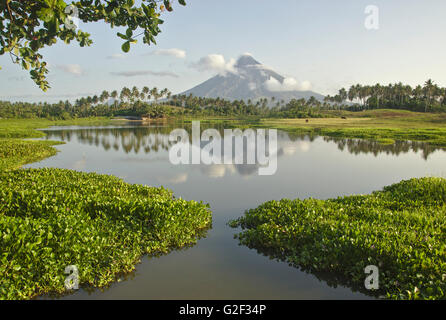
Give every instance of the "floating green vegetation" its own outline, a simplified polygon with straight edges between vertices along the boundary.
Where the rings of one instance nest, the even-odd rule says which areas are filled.
[[[413,128],[415,129],[395,128],[391,129],[385,128],[340,128],[336,129],[322,128],[314,129],[314,132],[324,136],[351,138],[356,138],[374,140],[386,144],[393,143],[391,142],[396,140],[407,141],[422,141],[428,143],[433,146],[446,147],[446,129],[442,128],[429,128],[423,129]]]
[[[106,118],[84,118],[82,119],[51,121],[46,119],[0,119],[0,171],[15,169],[32,162],[39,161],[56,154],[57,150],[51,146],[63,143],[62,142],[37,140],[21,140],[21,138],[40,138],[46,135],[42,132],[35,129],[58,125],[90,125],[109,124],[110,120]]]
[[[41,128],[46,128],[50,126],[65,125],[63,126],[74,125],[103,125],[110,124],[111,120],[107,118],[95,118],[86,118],[67,120],[58,120],[54,121],[45,119],[0,119],[0,138],[37,138],[42,137],[45,135],[42,131],[34,130]]]
[[[313,127],[299,127],[292,124],[289,125],[266,124],[261,123],[253,126],[255,127],[274,128],[286,131],[286,132],[302,134],[312,134],[322,136],[344,138],[362,139],[376,141],[382,144],[393,144],[396,140],[401,141],[418,141],[427,143],[433,146],[446,148],[446,129],[442,128],[433,128],[419,129],[415,128],[411,129],[401,128],[363,128],[359,127],[349,128]]]
[[[104,286],[115,280],[119,274],[132,271],[143,254],[152,255],[166,253],[171,250],[195,244],[211,225],[211,213],[207,205],[198,202],[175,199],[169,190],[138,185],[132,185],[112,176],[58,169],[26,169],[0,173],[0,299],[24,299],[47,293],[64,293],[65,268],[70,265],[74,265],[78,268],[81,285],[100,287]]]
[[[56,149],[51,146],[62,143],[64,142],[29,140],[26,141],[18,139],[0,139],[0,171],[19,168],[21,166],[33,162],[41,160],[54,155],[58,152]]]
[[[243,217],[229,222],[232,227],[242,227],[242,232],[236,235],[240,243],[271,257],[287,261],[292,265],[320,276],[331,285],[343,284],[372,296],[384,296],[391,299],[444,299],[446,295],[446,180],[439,178],[424,178],[404,181],[368,195],[361,195],[325,200],[308,199],[304,200],[284,200],[267,202],[255,209],[248,210]],[[364,270],[367,265],[375,265],[379,267],[379,291],[367,291],[364,286],[365,275]]]

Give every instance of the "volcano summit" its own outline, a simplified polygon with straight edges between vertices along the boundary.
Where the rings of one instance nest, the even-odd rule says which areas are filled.
[[[281,75],[257,61],[250,54],[243,54],[236,62],[231,70],[226,71],[215,76],[191,89],[180,94],[187,95],[191,94],[198,97],[215,98],[221,98],[229,100],[246,100],[250,99],[254,101],[263,98],[268,98],[275,97],[277,101],[284,100],[287,102],[292,99],[309,98],[313,96],[319,100],[323,100],[324,96],[309,90],[303,86],[298,84],[293,78],[287,78]]]

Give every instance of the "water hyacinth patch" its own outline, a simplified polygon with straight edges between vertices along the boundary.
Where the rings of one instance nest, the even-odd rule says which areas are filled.
[[[241,244],[253,248],[268,256],[289,262],[292,265],[313,273],[334,286],[341,284],[370,295],[396,299],[445,299],[446,295],[446,180],[439,178],[423,178],[403,181],[368,195],[349,196],[335,199],[321,200],[317,199],[269,201],[252,210],[248,210],[243,217],[229,222],[232,227],[241,227],[243,231],[236,235]],[[379,269],[379,289],[375,291],[366,290],[364,286],[365,275],[364,268],[370,265],[376,265]]]
[[[169,252],[170,250],[195,244],[211,225],[211,212],[206,204],[174,198],[171,192],[163,188],[158,188],[128,184],[116,177],[61,169],[45,169],[18,170],[0,173],[0,299],[24,299],[47,293],[64,293],[65,268],[70,265],[75,265],[79,269],[80,284],[101,287],[113,282],[120,273],[131,272],[143,254],[155,255]]]
[[[52,145],[62,144],[64,142],[34,140],[6,139],[0,139],[0,171],[9,170],[18,168],[22,165],[41,160],[54,155],[58,152]]]

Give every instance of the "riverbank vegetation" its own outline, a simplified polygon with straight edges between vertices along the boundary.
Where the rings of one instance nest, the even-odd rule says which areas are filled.
[[[357,195],[334,199],[322,200],[317,199],[269,201],[254,209],[248,210],[243,217],[230,222],[231,227],[242,227],[242,232],[236,235],[241,244],[255,249],[268,256],[289,262],[293,266],[314,273],[334,286],[341,284],[371,295],[395,299],[446,299],[446,180],[439,178],[423,178],[403,181],[368,195]],[[363,270],[369,265],[376,265],[379,269],[379,291],[365,291],[364,282],[366,275]]]
[[[446,114],[440,113],[420,113],[402,110],[391,110],[381,109],[379,110],[369,110],[361,112],[337,111],[329,111],[325,114],[332,114],[328,118],[311,119],[261,119],[252,123],[252,127],[274,128],[294,133],[316,135],[343,138],[352,138],[373,140],[385,144],[393,144],[396,140],[405,141],[421,141],[437,147],[446,147]]]
[[[173,249],[194,244],[211,224],[211,214],[207,205],[193,201],[175,199],[167,189],[128,184],[117,178],[111,176],[57,169],[27,169],[0,173],[0,246],[2,250],[0,269],[0,299],[23,299],[47,293],[66,293],[64,282],[67,276],[64,271],[67,266],[75,265],[79,272],[80,284],[97,287],[102,287],[115,280],[120,274],[132,271],[142,255],[147,254],[152,255],[166,253]]]
[[[36,140],[24,140],[22,139],[39,138],[45,135],[42,131],[35,130],[38,128],[43,128],[55,125],[93,125],[109,123],[109,119],[103,118],[85,118],[83,119],[52,121],[45,119],[0,119],[0,171],[16,169],[26,164],[44,159],[56,154],[57,150],[53,146],[64,142]]]
[[[4,171],[10,169],[16,169],[26,164],[42,160],[51,156],[55,155],[58,151],[51,146],[62,143],[63,142],[47,141],[33,141],[35,140],[26,141],[15,139],[0,139],[0,171]]]

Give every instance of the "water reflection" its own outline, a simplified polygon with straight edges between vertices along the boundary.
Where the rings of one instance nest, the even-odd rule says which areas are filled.
[[[178,174],[171,177],[159,177],[158,180],[160,183],[165,184],[179,184],[187,182],[188,177],[188,173],[180,173],[182,174]]]
[[[375,141],[356,139],[345,139],[324,137],[324,140],[328,142],[335,142],[338,146],[339,150],[343,151],[346,150],[350,153],[355,155],[372,153],[376,156],[382,153],[396,155],[404,154],[410,152],[417,152],[421,151],[422,158],[427,160],[432,153],[442,149],[422,142],[412,141],[397,141],[393,144],[387,145],[379,143]]]
[[[305,267],[296,264],[289,261],[287,254],[291,254],[288,252],[283,252],[282,249],[278,249],[269,247],[262,247],[248,246],[250,249],[254,250],[259,254],[265,257],[267,257],[271,260],[275,260],[280,262],[287,263],[290,267],[295,268],[301,271],[314,276],[320,281],[326,283],[330,287],[335,289],[341,287],[345,287],[349,288],[352,292],[359,293],[374,298],[378,298],[385,293],[380,290],[374,291],[368,290],[363,286],[356,284],[358,283],[353,282],[351,278],[341,275],[329,272],[321,271],[316,271],[310,267]]]
[[[116,151],[122,151],[126,154],[141,154],[152,155],[146,160],[168,160],[166,156],[160,158],[159,155],[164,154],[169,151],[176,142],[169,141],[169,136],[174,127],[160,126],[162,127],[141,127],[85,128],[76,130],[70,129],[56,131],[52,130],[46,131],[47,134],[46,139],[55,139],[68,142],[75,140],[79,143],[103,148],[103,150],[108,151],[112,148]],[[243,148],[238,149],[234,143],[235,137],[231,137],[232,141],[231,159],[227,159],[224,153],[225,140],[228,139],[224,134],[224,128],[221,126],[217,129],[220,135],[216,142],[220,147],[220,154],[224,156],[221,164],[215,164],[204,166],[200,166],[200,171],[207,176],[211,178],[219,178],[223,177],[227,174],[232,174],[236,172],[242,176],[246,176],[258,173],[260,165],[256,164],[247,164],[248,155],[256,154],[256,141],[243,136]],[[267,156],[278,156],[291,155],[295,153],[296,147],[290,142],[286,133],[280,132],[277,139],[282,142],[277,151],[269,151]],[[183,174],[175,177],[159,178],[159,182],[176,183],[185,183],[188,176]],[[74,169],[81,169],[85,168],[85,158],[72,165]],[[189,135],[189,147],[194,150],[196,147],[192,145],[192,136],[190,127],[185,128]],[[201,141],[200,150],[201,153],[208,152],[203,149],[211,142]],[[209,151],[208,158],[211,158],[214,151]],[[138,158],[130,161],[145,161]],[[236,159],[242,160],[242,164],[236,164],[239,163]],[[203,126],[202,131],[206,130],[206,126]],[[152,157],[158,154],[158,157]]]
[[[107,152],[112,149],[116,151],[122,151],[126,154],[148,154],[153,155],[168,151],[176,143],[169,140],[169,135],[174,128],[173,126],[136,126],[132,127],[111,127],[93,128],[45,130],[48,140],[54,139],[69,142],[75,139],[79,143],[103,148]],[[399,155],[413,152],[420,153],[421,157],[426,161],[435,151],[443,149],[425,143],[413,141],[397,141],[393,144],[385,145],[369,140],[336,138],[330,137],[321,137],[311,134],[293,134],[279,131],[277,157],[284,157],[291,156],[297,153],[305,153],[310,151],[311,143],[319,138],[328,143],[334,143],[340,151],[346,151],[353,155],[366,154],[372,154],[376,156],[381,154],[392,155]],[[202,166],[200,169],[202,173],[212,178],[218,178],[236,172],[243,176],[256,175],[259,166],[246,164],[224,165],[216,165]],[[184,174],[178,177],[172,177],[164,179],[165,182],[180,183],[186,182],[187,178]],[[247,151],[255,150],[255,146],[245,139],[243,150],[245,164]],[[75,164],[72,168],[82,170],[85,166],[85,157]],[[224,137],[224,125],[218,125],[217,129],[222,137]],[[184,126],[187,132],[191,141],[191,126]],[[165,155],[163,158],[150,158],[154,160],[168,160]],[[224,141],[221,141],[221,153],[223,154]],[[237,156],[235,148],[233,148],[233,159]],[[202,143],[201,148],[205,147],[207,143]],[[202,131],[206,129],[206,125],[202,127]],[[160,183],[164,181],[161,177]]]

